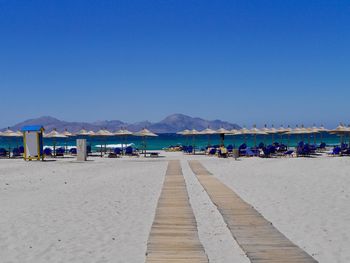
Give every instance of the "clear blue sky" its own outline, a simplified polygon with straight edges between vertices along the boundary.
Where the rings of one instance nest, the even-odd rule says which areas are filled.
[[[350,123],[350,1],[310,0],[291,1],[271,0],[212,1],[200,0],[139,1],[127,0],[95,1],[0,0],[0,128],[29,118],[49,115],[65,120],[89,121],[109,119],[119,119],[130,122],[144,120],[157,121],[172,113],[181,113],[211,119],[217,118],[249,126],[255,123],[264,124],[324,123],[330,126],[336,125],[339,121]]]

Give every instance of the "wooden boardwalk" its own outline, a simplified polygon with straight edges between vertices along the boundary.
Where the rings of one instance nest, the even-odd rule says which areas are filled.
[[[155,217],[148,241],[146,257],[146,262],[171,262],[196,262],[200,263],[204,262],[208,262],[204,249],[198,238],[197,225],[189,200],[185,182],[182,172],[181,166],[179,161],[169,161],[164,183],[162,191],[159,199]]]
[[[199,181],[207,192],[213,202],[221,213],[233,236],[246,254],[253,263],[265,263],[269,262],[274,263],[279,262],[287,263],[318,262],[304,251],[293,243],[279,231],[257,211],[250,205],[243,200],[229,188],[213,176],[205,169],[199,161],[189,161],[190,167],[196,175]]]

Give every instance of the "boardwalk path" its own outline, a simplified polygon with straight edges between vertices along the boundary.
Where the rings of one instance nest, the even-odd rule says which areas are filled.
[[[148,241],[146,257],[146,262],[196,262],[200,263],[208,262],[204,249],[198,238],[197,225],[193,212],[188,199],[188,195],[180,163],[179,161],[169,161],[169,163],[162,191],[159,199],[155,217]]]
[[[200,182],[222,215],[232,234],[245,253],[253,263],[265,263],[270,262],[272,263],[281,262],[285,263],[318,262],[304,251],[293,243],[279,231],[257,211],[243,200],[229,188],[213,176],[205,169],[199,161],[189,161],[190,166]]]

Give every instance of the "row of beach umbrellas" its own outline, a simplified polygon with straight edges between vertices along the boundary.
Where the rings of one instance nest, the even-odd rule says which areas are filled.
[[[250,130],[244,127],[241,129],[235,129],[229,130],[222,128],[215,130],[208,128],[201,131],[198,131],[195,129],[190,130],[186,129],[177,133],[184,136],[193,136],[200,135],[208,135],[208,145],[210,145],[210,136],[215,134],[220,135],[221,140],[221,144],[223,144],[225,135],[243,135],[246,143],[246,135],[254,135],[254,143],[256,146],[256,139],[257,135],[272,135],[272,141],[274,141],[274,137],[276,134],[281,136],[286,135],[288,136],[288,141],[290,135],[295,135],[300,136],[309,135],[309,141],[312,133],[315,141],[316,134],[320,133],[321,137],[323,132],[327,132],[331,134],[337,134],[341,136],[342,139],[344,135],[350,134],[350,126],[346,126],[342,124],[332,130],[327,130],[324,126],[318,127],[315,125],[311,127],[304,127],[303,124],[300,128],[298,125],[294,128],[282,126],[276,129],[274,126],[268,128],[266,124],[264,127],[259,129],[254,125]]]
[[[128,135],[129,136],[138,136],[143,137],[143,142],[145,154],[146,154],[146,137],[154,137],[159,136],[145,128],[137,132],[132,132],[125,129],[121,129],[115,132],[111,132],[106,129],[102,129],[96,132],[83,129],[76,133],[72,133],[66,130],[61,133],[55,129],[48,133],[44,133],[44,138],[53,138],[53,147],[55,153],[56,141],[57,138],[65,138],[77,136],[81,136],[85,137],[92,136],[101,137],[122,136],[126,139]],[[13,131],[9,128],[3,132],[0,132],[0,137],[16,137],[18,138],[23,137],[23,133],[19,131]],[[102,144],[101,146],[101,157],[102,155]]]

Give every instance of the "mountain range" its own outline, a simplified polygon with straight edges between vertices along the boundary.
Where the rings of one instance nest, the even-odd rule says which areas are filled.
[[[121,127],[125,128],[133,132],[146,128],[156,133],[174,133],[186,129],[191,129],[202,130],[208,127],[212,129],[224,128],[227,129],[236,129],[241,128],[236,124],[218,120],[207,120],[196,117],[192,117],[182,114],[173,114],[160,121],[152,123],[153,122],[146,121],[134,123],[128,123],[118,120],[110,120],[91,122],[71,122],[65,121],[49,116],[45,116],[24,121],[10,127],[13,130],[20,130],[23,126],[30,125],[43,125],[46,131],[50,131],[56,129],[59,131],[63,131],[66,129],[71,132],[76,132],[83,129],[96,131],[102,129],[107,129],[111,131],[115,131],[121,129]]]

